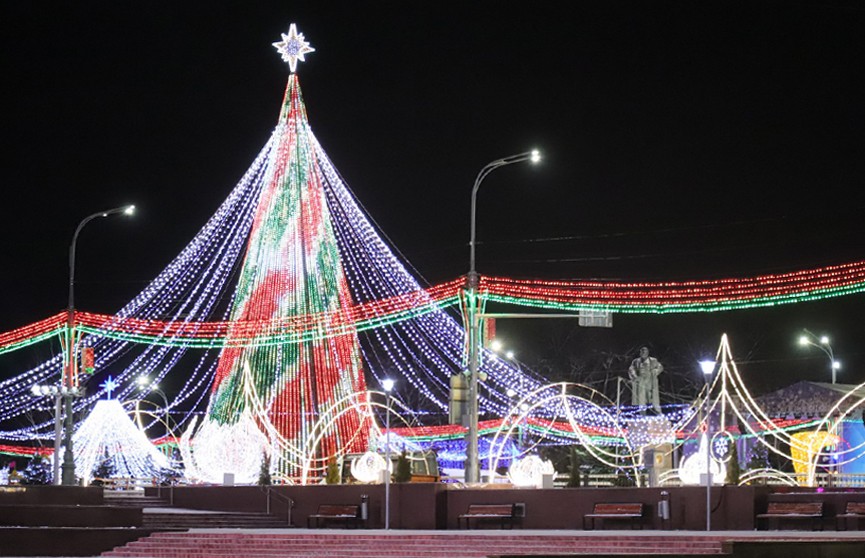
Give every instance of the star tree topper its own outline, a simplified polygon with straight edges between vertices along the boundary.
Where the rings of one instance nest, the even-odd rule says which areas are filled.
[[[298,60],[305,61],[304,54],[316,51],[305,40],[303,34],[297,33],[296,25],[291,23],[287,34],[281,33],[282,41],[272,43],[273,45],[281,55],[283,60],[288,62],[291,72],[295,73]]]
[[[112,399],[112,392],[116,390],[120,386],[112,376],[108,376],[107,379],[99,386],[106,391],[107,395],[107,399]]]

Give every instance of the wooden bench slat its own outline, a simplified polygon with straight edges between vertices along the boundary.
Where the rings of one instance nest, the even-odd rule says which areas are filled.
[[[473,519],[477,521],[487,519],[499,519],[503,529],[506,522],[512,527],[516,516],[516,504],[469,504],[466,512],[458,516],[458,525],[465,521],[466,529],[470,528],[470,521]]]
[[[319,526],[322,521],[340,521],[350,523],[360,523],[361,519],[360,514],[360,506],[356,505],[344,505],[320,504],[316,513],[308,516],[307,519],[308,528],[315,519],[315,525]]]
[[[823,502],[770,502],[766,513],[761,516],[786,515],[815,515],[822,516],[823,510]]]
[[[481,515],[506,516],[512,516],[514,512],[514,507],[512,504],[500,505],[502,504],[486,505],[472,504],[469,505],[466,513],[462,515],[463,517]]]
[[[766,513],[758,514],[757,520],[763,519],[767,521],[767,528],[771,528],[773,524],[777,527],[781,520],[797,520],[808,519],[816,522],[814,525],[822,530],[823,502],[769,502]]]
[[[640,503],[612,503],[604,502],[594,504],[592,513],[584,515],[583,520],[583,527],[586,528],[587,524],[586,520],[590,518],[592,528],[594,528],[596,519],[640,520],[643,516],[644,504]]]
[[[596,515],[617,514],[642,514],[643,508],[643,504],[639,503],[595,503],[592,514]]]
[[[861,519],[865,518],[865,502],[848,501],[846,505],[845,512],[836,516],[836,529],[841,530],[842,525],[845,529],[849,528],[852,522],[854,528],[858,528],[859,522]]]

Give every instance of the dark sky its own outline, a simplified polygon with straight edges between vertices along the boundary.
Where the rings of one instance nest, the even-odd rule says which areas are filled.
[[[314,2],[136,2],[3,2],[0,6],[0,75],[3,81],[0,332],[60,312],[66,306],[67,249],[76,224],[89,213],[128,203],[138,205],[138,216],[91,222],[79,238],[77,307],[111,313],[139,291],[182,249],[233,188],[275,126],[288,70],[271,45],[293,21],[316,50],[298,70],[313,131],[353,191],[391,241],[431,284],[450,279],[467,271],[470,190],[477,171],[491,160],[537,146],[545,155],[541,166],[518,165],[496,171],[483,184],[478,207],[478,267],[482,273],[522,277],[648,280],[747,276],[863,260],[865,148],[865,6],[851,2],[618,2],[607,0],[572,2]],[[821,354],[803,355],[791,341],[802,327],[831,333],[849,378],[865,379],[863,296],[790,308],[682,317],[617,317],[614,330],[576,331],[571,323],[502,324],[501,328],[528,361],[564,358],[564,354],[623,354],[646,342],[674,369],[715,348],[721,332],[730,332],[734,348],[760,377],[823,379]]]

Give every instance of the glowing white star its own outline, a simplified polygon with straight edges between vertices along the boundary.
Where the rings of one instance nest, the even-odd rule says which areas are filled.
[[[316,51],[305,40],[303,34],[299,34],[294,23],[292,23],[287,34],[281,34],[282,41],[272,43],[273,45],[281,55],[283,60],[288,62],[291,72],[295,73],[298,60],[305,61],[304,54]]]
[[[107,392],[107,399],[111,399],[112,392],[116,390],[120,386],[112,376],[108,376],[107,379],[99,386]]]

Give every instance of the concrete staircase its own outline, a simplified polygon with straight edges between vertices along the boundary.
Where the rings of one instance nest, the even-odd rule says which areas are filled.
[[[155,496],[146,496],[143,492],[137,491],[105,491],[103,498],[105,505],[122,507],[134,507],[138,508],[159,507],[167,507],[170,505],[167,499]]]
[[[264,513],[219,512],[177,509],[152,508],[143,510],[143,528],[154,530],[169,530],[203,528],[223,529],[227,528],[242,529],[288,528],[287,521]]]
[[[104,498],[105,503],[112,506],[141,508],[143,521],[141,527],[151,530],[184,530],[196,528],[234,528],[239,529],[288,528],[287,520],[263,513],[229,512],[197,510],[171,507],[167,499],[154,496],[145,496],[143,492],[126,491],[114,493],[106,492]]]
[[[334,558],[338,557],[367,558],[397,557],[402,558],[477,558],[498,556],[603,555],[643,555],[662,554],[668,556],[714,555],[729,554],[729,546],[718,538],[671,536],[597,536],[554,534],[517,534],[500,531],[466,532],[433,532],[426,534],[400,532],[325,530],[315,533],[295,531],[249,533],[240,531],[168,533],[158,533],[107,552],[101,556],[167,558],[196,557],[233,557]]]

